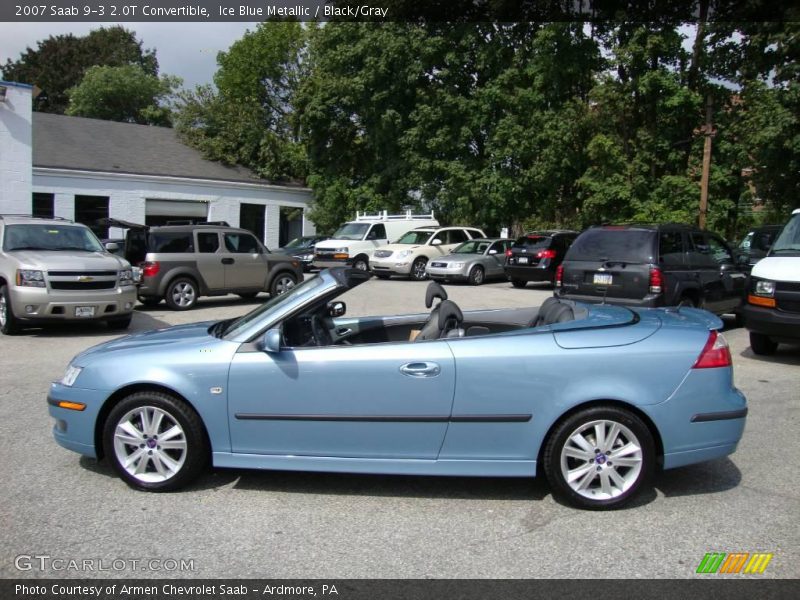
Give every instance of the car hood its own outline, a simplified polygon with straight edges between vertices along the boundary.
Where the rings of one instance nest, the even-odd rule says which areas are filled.
[[[73,363],[82,367],[100,357],[105,358],[112,357],[118,361],[121,354],[152,353],[166,351],[172,353],[179,347],[184,346],[188,347],[221,341],[211,335],[208,330],[216,321],[203,322],[176,326],[134,334],[115,339],[95,346],[79,354],[73,359]]]
[[[769,256],[761,260],[752,268],[751,276],[755,277],[780,281],[797,281],[799,272],[798,267],[800,261],[800,257],[791,257]]]
[[[481,258],[485,258],[485,256],[481,254],[467,253],[457,253],[455,254],[449,254],[445,256],[432,259],[438,262],[443,262],[447,263],[452,262],[466,262],[477,259]]]
[[[407,250],[412,250],[418,248],[423,245],[417,244],[387,244],[376,249],[378,250],[395,252]]]
[[[21,264],[29,268],[47,271],[70,270],[117,270],[131,266],[126,260],[106,252],[89,252],[61,250],[57,251],[47,250],[20,250],[11,252]]]

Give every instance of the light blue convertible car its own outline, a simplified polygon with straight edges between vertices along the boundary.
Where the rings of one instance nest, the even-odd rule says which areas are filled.
[[[582,305],[552,298],[538,308],[462,312],[437,282],[430,283],[426,299],[431,314],[348,318],[338,296],[369,278],[368,272],[336,267],[323,272],[239,319],[185,325],[128,336],[96,346],[75,357],[61,380],[51,385],[48,397],[56,442],[89,457],[107,457],[124,481],[142,490],[167,491],[187,485],[211,463],[217,467],[396,474],[530,477],[543,471],[558,498],[580,507],[600,509],[622,506],[638,492],[657,468],[674,468],[734,453],[743,431],[747,411],[745,398],[732,384],[731,357],[717,317],[698,309],[630,309],[618,306]]]

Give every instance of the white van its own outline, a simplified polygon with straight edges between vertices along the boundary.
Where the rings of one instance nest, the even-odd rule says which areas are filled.
[[[758,262],[752,269],[747,300],[743,308],[745,324],[750,333],[750,344],[754,354],[765,355],[774,354],[779,343],[800,343],[800,208],[794,210],[790,219],[774,242],[766,257]]]
[[[315,246],[314,267],[321,268],[349,265],[361,270],[367,270],[370,256],[375,249],[398,239],[409,230],[421,227],[438,227],[439,223],[434,217],[433,212],[427,215],[413,215],[409,209],[405,214],[391,215],[384,211],[375,215],[357,213],[355,220],[345,223],[333,234],[332,238],[319,243]]]

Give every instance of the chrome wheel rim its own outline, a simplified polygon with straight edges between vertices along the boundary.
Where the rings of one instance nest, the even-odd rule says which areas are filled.
[[[125,414],[118,422],[114,432],[114,449],[118,462],[129,474],[140,482],[155,483],[166,481],[176,475],[184,465],[188,449],[185,431],[173,416],[161,409],[153,406],[142,406],[134,409]]]
[[[482,283],[484,276],[482,269],[478,268],[476,268],[474,273],[473,278],[474,283],[478,284]]]
[[[182,307],[186,307],[190,306],[195,302],[196,296],[195,290],[191,284],[187,282],[178,282],[172,289],[172,298],[175,304]]]
[[[0,295],[0,326],[5,327],[7,320],[7,305],[5,297],[6,296]]]
[[[368,267],[366,262],[362,260],[355,262],[354,267],[355,268],[362,271],[367,271]]]
[[[643,465],[643,452],[641,443],[630,429],[618,422],[607,420],[596,420],[581,425],[569,435],[561,451],[561,472],[564,479],[573,491],[586,499],[595,500],[606,500],[616,498],[628,491],[640,477]]]
[[[421,280],[426,278],[426,262],[422,261],[416,261],[413,266],[413,273],[415,279]]]
[[[294,281],[291,277],[285,276],[278,279],[276,285],[276,289],[277,295],[283,294],[291,289],[296,285]]]

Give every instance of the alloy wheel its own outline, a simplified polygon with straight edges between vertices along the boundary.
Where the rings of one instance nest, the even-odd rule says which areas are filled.
[[[195,303],[196,295],[194,288],[189,282],[181,281],[172,287],[172,299],[177,306],[184,307],[188,307]]]
[[[145,405],[133,409],[125,414],[117,423],[113,436],[114,451],[119,464],[135,479],[144,483],[156,483],[165,481],[176,475],[182,468],[186,460],[188,447],[186,434],[177,419],[169,413],[158,407]]]

